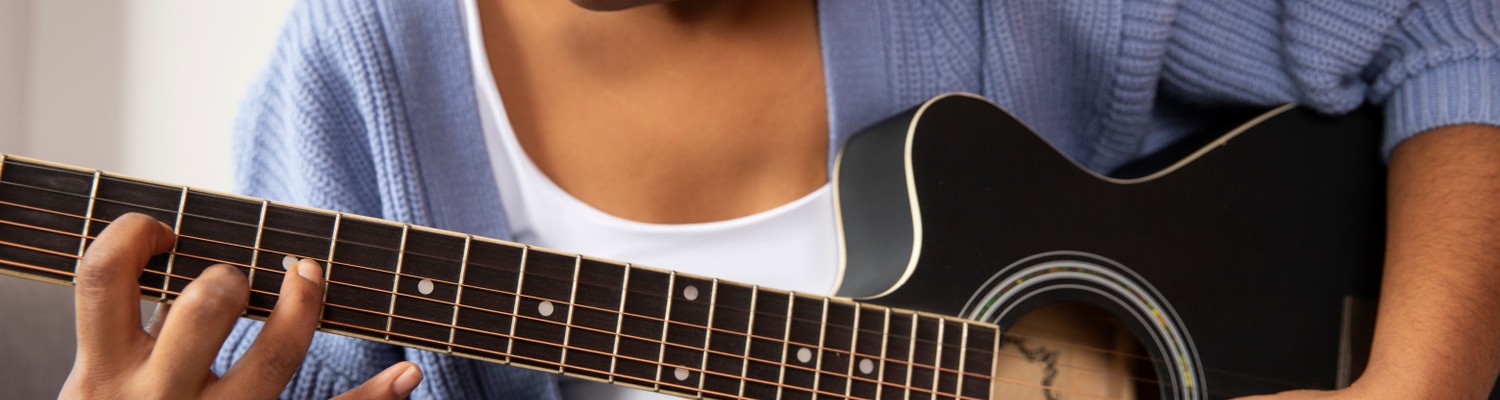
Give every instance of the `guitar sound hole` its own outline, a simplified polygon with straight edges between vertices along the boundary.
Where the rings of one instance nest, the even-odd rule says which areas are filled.
[[[1118,318],[1098,308],[1082,303],[1066,302],[1044,306],[1027,314],[1006,330],[1000,349],[994,398],[1055,400],[1072,399],[1103,399],[1140,400],[1161,398],[1153,361],[1133,334]]]

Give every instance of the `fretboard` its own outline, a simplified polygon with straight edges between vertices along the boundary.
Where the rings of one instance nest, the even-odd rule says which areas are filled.
[[[214,263],[235,266],[248,277],[252,291],[244,315],[263,320],[274,307],[287,266],[302,258],[321,263],[326,279],[320,330],[439,352],[573,375],[689,397],[772,399],[988,399],[999,337],[993,325],[827,297],[790,292],[606,260],[447,231],[167,184],[0,154],[0,272],[69,285],[86,246],[114,219],[131,212],[147,214],[173,227],[178,239],[172,250],[151,260],[139,278],[142,296],[169,303],[198,275]]]

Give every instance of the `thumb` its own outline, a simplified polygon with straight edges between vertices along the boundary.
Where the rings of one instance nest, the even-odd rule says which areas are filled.
[[[413,391],[423,378],[421,371],[413,364],[409,362],[400,362],[386,369],[359,386],[334,398],[336,400],[373,399],[404,399]]]

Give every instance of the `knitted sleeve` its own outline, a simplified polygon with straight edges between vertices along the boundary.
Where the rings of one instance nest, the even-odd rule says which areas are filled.
[[[249,91],[234,129],[234,153],[238,191],[244,194],[279,201],[372,216],[382,216],[382,196],[374,172],[376,163],[367,139],[379,119],[370,103],[378,97],[358,50],[363,47],[346,17],[332,17],[348,10],[335,10],[334,2],[299,2],[289,17],[268,66]],[[398,347],[340,336],[318,333],[314,338],[306,359],[281,397],[286,398],[328,398],[352,388],[404,357]],[[230,334],[212,368],[221,374],[247,351],[263,325],[259,321],[241,320]]]
[[[1349,111],[1368,101],[1385,107],[1385,150],[1387,155],[1399,142],[1432,128],[1465,123],[1500,125],[1500,4],[1491,0],[1296,0],[1288,1],[1184,1],[1176,20],[1162,85],[1168,94],[1208,103],[1229,99],[1266,104],[1295,101],[1332,114]]]

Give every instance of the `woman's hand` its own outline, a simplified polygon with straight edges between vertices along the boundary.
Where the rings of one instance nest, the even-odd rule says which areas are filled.
[[[289,269],[281,285],[280,298],[256,341],[243,357],[219,378],[209,368],[238,316],[245,309],[249,293],[247,278],[234,268],[223,264],[210,267],[185,288],[172,307],[160,306],[146,330],[140,326],[138,279],[149,257],[169,250],[176,239],[169,227],[142,214],[126,214],[109,225],[86,252],[78,268],[76,280],[77,350],[73,367],[60,398],[121,399],[152,398],[275,398],[280,394],[304,359],[319,316],[323,282],[319,264],[305,259]],[[389,368],[340,398],[383,399],[404,398],[423,378],[416,366],[404,361]]]

